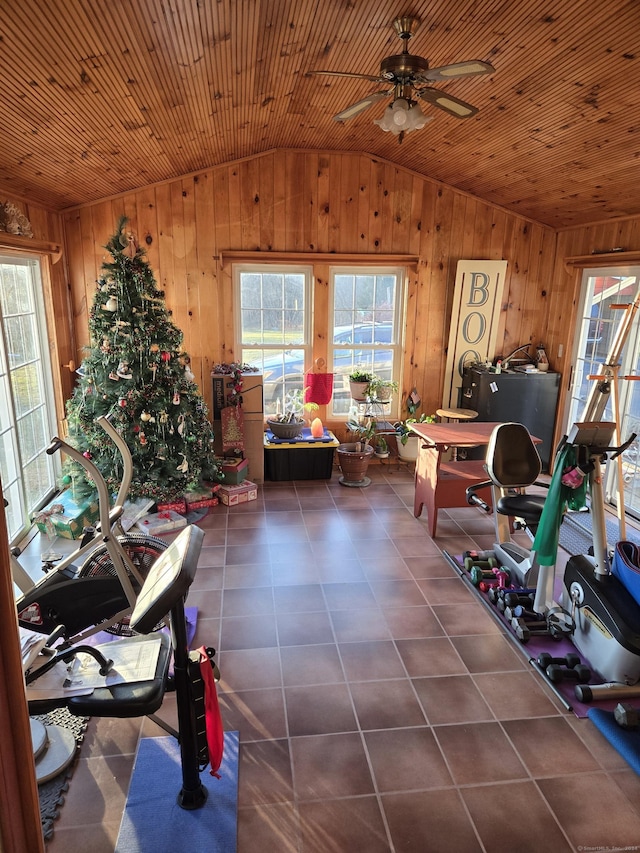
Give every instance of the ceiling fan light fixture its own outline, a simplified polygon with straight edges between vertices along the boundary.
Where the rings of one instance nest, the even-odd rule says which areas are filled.
[[[410,101],[404,98],[396,98],[385,110],[382,117],[373,122],[385,132],[390,132],[396,135],[410,132],[414,130],[418,130],[425,126],[431,119],[423,114],[418,104]]]

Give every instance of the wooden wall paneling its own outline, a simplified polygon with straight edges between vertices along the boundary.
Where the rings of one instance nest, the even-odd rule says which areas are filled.
[[[240,183],[241,239],[242,247],[247,250],[256,250],[260,248],[260,181],[259,175],[260,160],[256,157],[239,164]]]
[[[409,219],[409,234],[407,246],[407,251],[412,254],[419,255],[421,242],[422,218],[423,192],[425,181],[416,176],[412,176]]]
[[[371,203],[371,189],[370,185],[371,177],[371,163],[369,158],[363,156],[359,160],[358,192],[357,213],[357,238],[359,247],[356,251],[363,252],[371,252],[375,250],[369,231],[369,227]]]
[[[199,338],[202,320],[198,312],[200,278],[198,266],[198,256],[197,252],[198,240],[195,204],[195,188],[198,175],[182,182],[184,229],[185,273],[185,315],[181,325],[176,323],[183,333],[183,349],[189,352],[193,351],[196,359],[194,373],[200,369],[199,362],[200,352],[197,342]]]
[[[138,225],[136,236],[140,247],[144,249],[146,258],[153,272],[157,283],[159,274],[159,244],[158,237],[155,187],[151,186],[141,189],[136,195],[137,221]]]
[[[213,363],[234,361],[233,344],[233,317],[231,293],[232,283],[231,266],[222,267],[219,254],[222,249],[230,247],[238,248],[232,235],[229,211],[230,201],[230,184],[231,170],[226,167],[213,170],[213,178],[215,217],[214,228],[216,254],[215,259],[214,280],[215,290],[212,296],[217,317],[218,329],[218,350],[209,354]],[[211,390],[207,389],[205,400],[211,400]]]
[[[381,213],[381,207],[384,182],[384,163],[374,158],[366,158],[369,165],[368,192],[368,210],[369,220],[367,226],[368,241],[371,252],[381,252],[383,241],[382,235],[383,225]]]
[[[492,208],[491,213],[492,220],[491,225],[492,228],[489,247],[488,258],[492,260],[504,260],[504,243],[507,218],[506,212],[496,208]]]
[[[271,155],[274,171],[273,194],[272,199],[274,222],[274,234],[273,249],[282,251],[287,249],[286,238],[286,224],[288,216],[287,201],[287,191],[286,187],[287,181],[286,160],[280,151],[275,155]]]
[[[343,252],[355,252],[359,251],[358,228],[359,175],[359,162],[360,158],[356,155],[344,155],[341,177],[341,214],[339,250]]]
[[[259,247],[265,251],[273,250],[274,246],[274,156],[266,156],[261,158],[259,176],[259,202],[258,206],[259,218]]]
[[[382,242],[380,247],[382,252],[393,252],[395,247],[393,246],[392,237],[393,199],[393,194],[395,190],[396,167],[385,161],[383,173],[382,194],[382,199],[380,207],[380,215],[382,223]]]
[[[227,168],[229,172],[228,193],[228,211],[230,234],[230,245],[235,248],[245,249],[242,240],[241,211],[241,191],[240,164],[236,164]]]
[[[317,201],[316,218],[317,228],[316,247],[319,252],[329,252],[330,201],[330,175],[329,158],[326,154],[320,153],[317,156]]]
[[[411,212],[413,177],[409,172],[398,168],[396,172],[393,198],[394,202],[392,229],[392,242],[395,251],[407,251],[410,242]]]
[[[194,206],[197,241],[194,253],[196,260],[196,268],[190,303],[196,319],[192,324],[190,348],[191,366],[197,383],[210,411],[211,409],[211,396],[210,379],[212,356],[220,351],[220,319],[218,315],[216,288],[217,284],[216,275],[215,212],[213,186],[213,174],[205,171],[194,180]]]
[[[188,197],[192,189],[187,180],[173,182],[170,186],[173,235],[173,279],[167,282],[166,295],[166,305],[171,314],[173,323],[184,333],[188,326],[188,264],[187,260],[189,236],[186,229],[191,229],[191,223],[187,224],[187,218],[185,207],[191,212],[192,206]]]
[[[329,191],[329,240],[327,248],[327,252],[337,252],[341,251],[341,243],[340,232],[342,221],[342,213],[341,180],[343,165],[343,161],[342,157],[336,154],[329,155],[329,172],[330,176]]]
[[[139,228],[138,217],[138,212],[136,200],[139,191],[133,193],[129,193],[116,198],[112,199],[112,205],[113,225],[109,232],[109,236],[114,233],[117,222],[120,216],[126,216],[127,220],[126,228],[133,232],[137,237]]]
[[[317,251],[318,235],[318,155],[314,152],[306,152],[304,156],[304,213],[303,217],[304,251]]]
[[[305,177],[305,158],[303,153],[297,152],[286,152],[286,222],[285,241],[287,250],[296,251],[303,251],[306,247],[305,235],[303,231],[306,220],[305,215],[305,195],[304,191]]]

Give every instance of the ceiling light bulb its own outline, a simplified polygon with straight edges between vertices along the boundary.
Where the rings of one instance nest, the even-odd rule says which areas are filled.
[[[395,125],[404,128],[409,122],[409,106],[406,100],[400,98],[395,100],[392,105],[393,115],[393,121]]]

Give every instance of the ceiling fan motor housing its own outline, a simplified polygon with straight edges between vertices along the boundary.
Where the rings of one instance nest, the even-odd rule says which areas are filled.
[[[391,81],[412,79],[417,75],[426,71],[430,68],[427,60],[419,56],[405,53],[388,57],[382,60],[380,68],[380,76]]]

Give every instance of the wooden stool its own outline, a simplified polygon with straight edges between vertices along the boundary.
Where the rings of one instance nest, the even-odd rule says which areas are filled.
[[[441,408],[436,411],[436,415],[441,419],[445,418],[449,421],[457,422],[461,421],[472,420],[478,417],[478,412],[470,409],[462,408]],[[457,461],[457,447],[451,447],[452,454],[451,459],[453,462]]]

